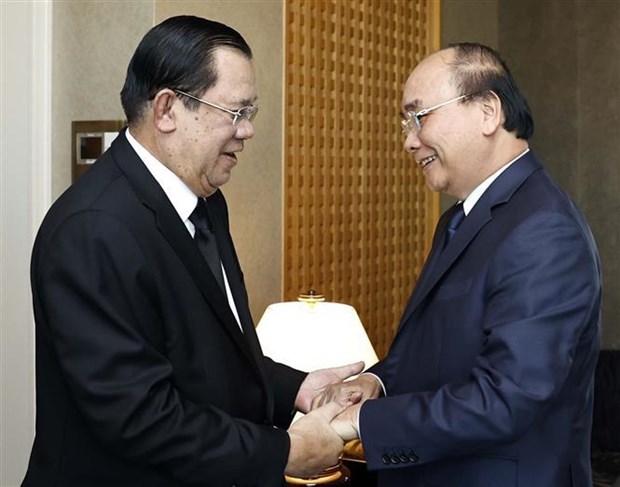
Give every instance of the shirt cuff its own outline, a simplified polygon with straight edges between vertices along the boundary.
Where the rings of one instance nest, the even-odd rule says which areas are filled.
[[[365,372],[359,375],[369,375],[375,377],[376,379],[379,383],[382,389],[383,395],[384,396],[386,396],[387,395],[385,387],[383,382],[376,374],[369,372]]]

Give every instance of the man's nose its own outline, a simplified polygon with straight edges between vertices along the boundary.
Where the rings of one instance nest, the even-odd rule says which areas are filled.
[[[252,138],[254,134],[254,127],[253,122],[247,119],[240,119],[236,127],[235,137],[244,140]]]
[[[406,152],[412,153],[416,151],[420,146],[421,142],[418,136],[418,132],[414,129],[412,129],[407,132],[403,145]]]

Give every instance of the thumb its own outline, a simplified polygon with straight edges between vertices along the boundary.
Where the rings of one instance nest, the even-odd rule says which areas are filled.
[[[339,414],[351,404],[342,405],[334,401],[335,402],[330,402],[320,407],[313,410],[310,414],[317,415],[321,417],[329,423]]]
[[[364,369],[365,363],[362,361],[357,362],[338,367],[332,368],[332,372],[342,380],[354,375],[358,374]]]

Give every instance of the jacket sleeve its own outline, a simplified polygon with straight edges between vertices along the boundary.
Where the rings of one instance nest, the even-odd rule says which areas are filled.
[[[283,428],[288,428],[295,414],[295,400],[301,384],[308,374],[297,370],[280,363],[276,362],[265,356],[265,364],[268,376],[270,379],[275,398],[274,417],[274,422],[276,426]]]

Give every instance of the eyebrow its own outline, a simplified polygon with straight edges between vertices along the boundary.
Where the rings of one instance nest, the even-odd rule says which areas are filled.
[[[412,112],[410,111],[417,112],[422,106],[422,100],[416,98],[411,102],[407,104],[403,107],[405,111],[401,111],[400,114],[403,116],[405,116],[407,112]]]
[[[257,105],[258,103],[258,98],[257,96],[252,99],[244,99],[234,102],[235,104],[239,104],[240,108],[251,105]]]

